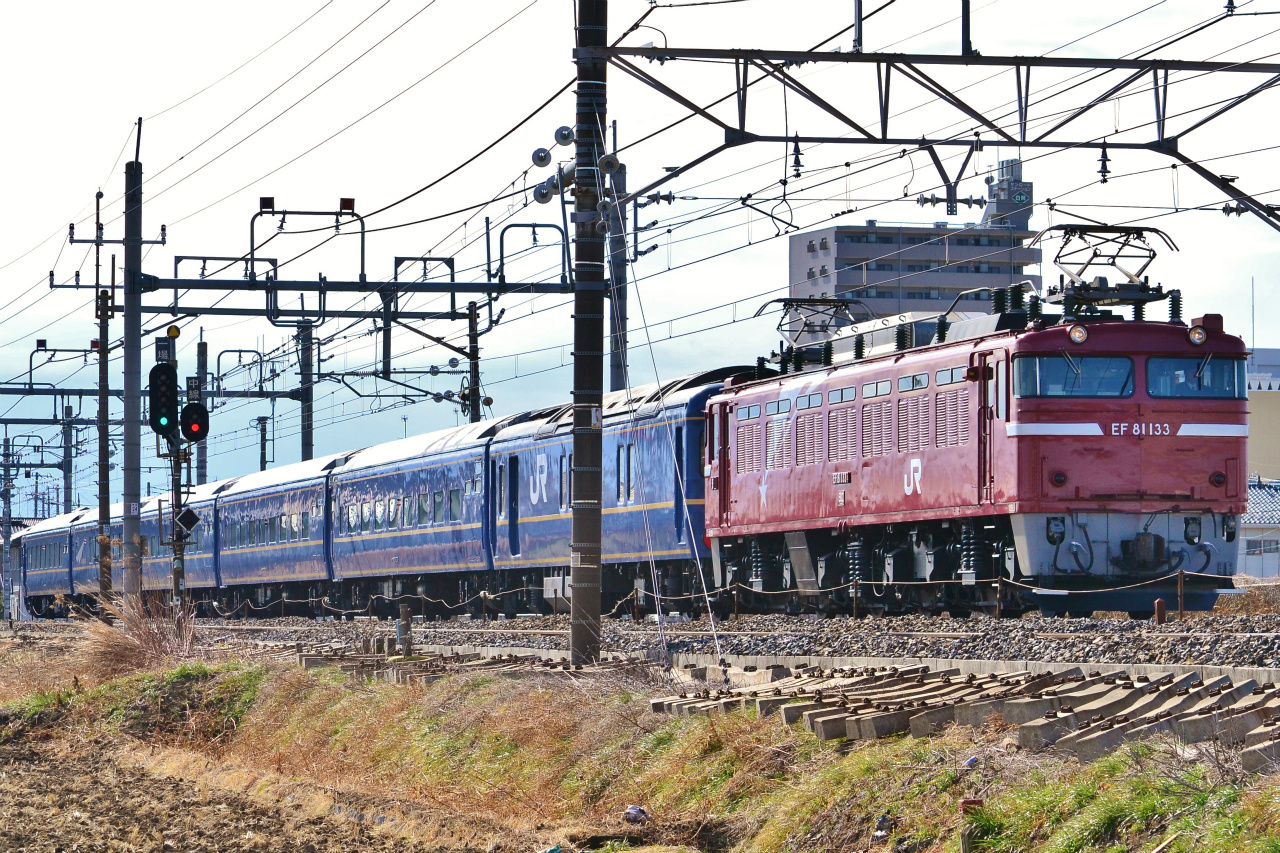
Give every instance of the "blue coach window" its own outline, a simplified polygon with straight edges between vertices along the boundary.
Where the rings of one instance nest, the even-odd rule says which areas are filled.
[[[461,521],[462,517],[462,493],[460,489],[454,488],[449,490],[449,521],[454,522]]]
[[[419,525],[427,525],[430,521],[430,498],[428,493],[423,493],[418,496],[418,506],[417,521]]]
[[[444,523],[445,519],[445,495],[443,491],[438,491],[433,493],[433,523],[437,524]]]
[[[370,502],[361,502],[361,525],[360,527],[361,533],[369,533],[372,519],[372,508]]]
[[[309,511],[304,511],[301,515],[301,537],[304,541],[310,538]]]

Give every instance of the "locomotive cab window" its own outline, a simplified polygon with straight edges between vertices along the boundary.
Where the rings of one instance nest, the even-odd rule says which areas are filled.
[[[1205,399],[1247,399],[1246,360],[1233,358],[1214,358],[1211,353],[1204,356],[1184,357],[1152,357],[1147,360],[1147,388],[1149,396],[1157,398],[1182,397]]]
[[[1062,397],[1118,398],[1132,396],[1134,389],[1134,369],[1132,360],[1127,357],[1103,356],[1075,356],[1063,351],[1054,355],[1017,356],[1014,361],[1014,396],[1019,398]]]

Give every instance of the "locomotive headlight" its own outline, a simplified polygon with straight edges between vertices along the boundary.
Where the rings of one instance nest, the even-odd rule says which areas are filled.
[[[1068,334],[1069,339],[1076,344],[1081,344],[1085,343],[1088,337],[1088,331],[1086,327],[1078,324],[1071,327]]]
[[[1184,520],[1184,540],[1191,545],[1196,545],[1200,543],[1202,536],[1202,524],[1201,517],[1186,517]]]
[[[1188,332],[1188,338],[1191,344],[1198,346],[1204,344],[1207,339],[1207,332],[1203,326],[1193,326]]]
[[[1235,541],[1237,530],[1237,520],[1235,515],[1227,515],[1223,517],[1223,531],[1225,540],[1229,543]]]

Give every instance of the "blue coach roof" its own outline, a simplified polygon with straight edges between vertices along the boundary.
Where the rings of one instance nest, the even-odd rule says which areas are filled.
[[[474,445],[478,446],[512,420],[511,416],[472,423],[372,446],[350,455],[340,470],[345,473],[417,459],[430,455],[462,450]]]
[[[219,497],[229,497],[268,488],[283,486],[321,478],[328,472],[338,467],[353,454],[349,452],[330,455],[306,461],[284,465],[245,475],[235,480],[232,486],[220,492]]]

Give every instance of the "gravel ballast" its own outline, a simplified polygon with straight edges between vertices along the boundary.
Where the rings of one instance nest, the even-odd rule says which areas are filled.
[[[910,616],[853,620],[848,618],[812,619],[770,615],[749,615],[717,622],[718,648],[708,620],[665,624],[660,631],[657,623],[610,619],[603,626],[603,648],[605,652],[643,654],[658,652],[664,641],[670,653],[778,656],[933,658],[965,660],[1173,664],[1280,668],[1280,615],[1237,616],[1206,615],[1158,626],[1151,622],[1120,619],[1050,619],[1034,617],[1012,620]],[[568,648],[569,619],[566,615],[483,622],[462,620],[415,623],[414,643],[438,646],[522,647],[564,653]],[[393,633],[395,624],[388,621],[320,622],[299,618],[250,621],[200,620],[202,640],[212,639],[222,627],[228,635],[243,636],[247,626],[252,637],[265,640],[323,641]]]

